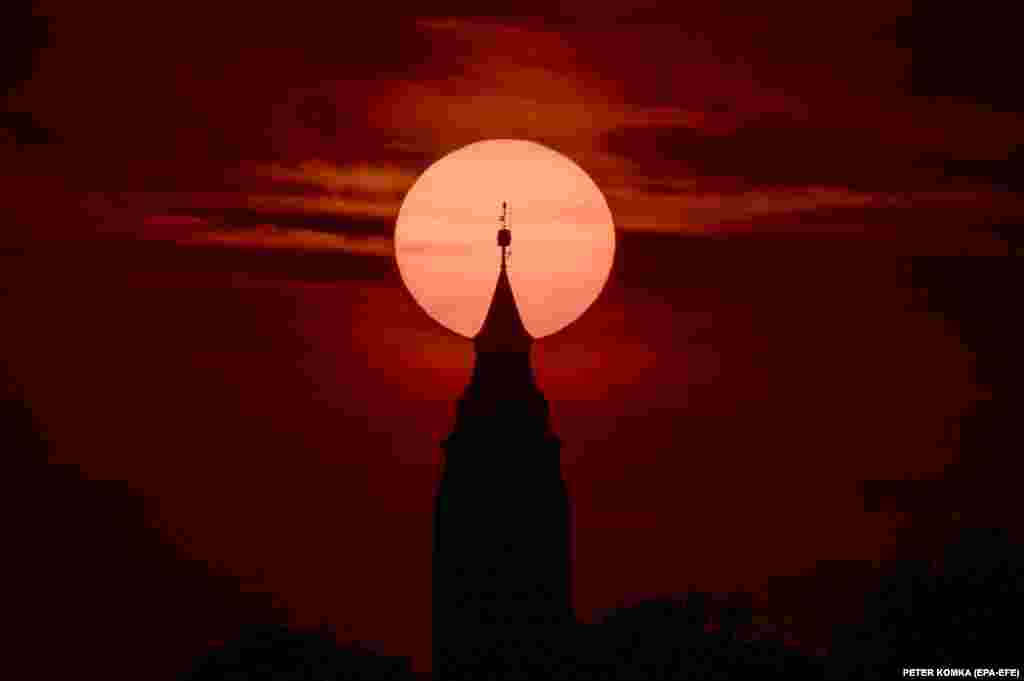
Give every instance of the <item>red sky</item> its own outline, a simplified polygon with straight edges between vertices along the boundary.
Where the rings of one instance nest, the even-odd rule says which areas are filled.
[[[18,59],[8,61],[3,119],[3,348],[11,373],[53,443],[55,460],[77,466],[88,480],[120,480],[155,504],[148,518],[180,552],[274,593],[297,623],[328,621],[351,636],[425,663],[429,643],[430,508],[443,438],[472,363],[471,345],[434,324],[403,289],[393,261],[393,219],[406,189],[431,162],[461,145],[492,137],[532,138],[572,157],[604,190],[616,220],[618,249],[609,287],[581,320],[535,347],[534,363],[565,447],[563,462],[576,513],[576,606],[582,616],[646,595],[699,589],[760,589],[776,576],[808,574],[824,561],[870,561],[887,555],[907,514],[865,512],[859,481],[937,476],[963,465],[957,425],[1000,389],[979,371],[986,349],[930,295],[921,256],[1009,255],[1019,248],[1021,103],[1009,77],[1010,23],[984,2],[965,15],[890,2],[831,7],[785,1],[757,16],[734,2],[692,11],[621,2],[614,11],[565,2],[557,13],[515,2],[515,13],[474,16],[475,3],[442,3],[430,17],[376,9],[357,16],[312,7],[215,9],[185,2],[162,8],[110,3],[41,2],[37,19],[5,8]],[[975,290],[956,278],[942,290]]]

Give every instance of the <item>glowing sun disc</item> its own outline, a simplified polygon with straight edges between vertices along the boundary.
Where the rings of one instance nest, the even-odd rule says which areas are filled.
[[[591,178],[569,158],[543,145],[523,140],[500,139],[477,142],[453,151],[432,164],[415,182],[403,200],[396,223],[395,250],[400,274],[409,291],[430,317],[462,336],[473,337],[482,325],[499,274],[500,254],[496,239],[502,202],[507,202],[512,239],[507,273],[525,326],[535,339],[555,333],[577,319],[596,300],[607,280],[614,258],[615,238],[612,215],[603,194]]]

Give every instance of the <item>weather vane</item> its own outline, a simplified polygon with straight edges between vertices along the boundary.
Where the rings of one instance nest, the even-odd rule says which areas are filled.
[[[502,269],[506,264],[508,254],[506,250],[510,245],[511,241],[511,232],[508,226],[507,202],[502,202],[502,213],[500,217],[500,221],[501,227],[498,232],[497,241],[502,250]]]

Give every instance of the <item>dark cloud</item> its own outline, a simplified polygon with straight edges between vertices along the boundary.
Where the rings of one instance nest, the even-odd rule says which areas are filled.
[[[1014,82],[1020,61],[1020,21],[1012,4],[993,0],[980,0],[965,8],[939,3],[917,3],[913,12],[901,18],[892,28],[891,34],[895,40],[913,51],[908,83],[913,94],[924,97],[954,96],[969,99],[984,107],[997,110],[1017,112],[1024,110],[1024,95]]]
[[[867,126],[855,127],[832,126],[826,121],[801,119],[789,114],[766,114],[728,134],[711,136],[698,129],[683,127],[622,127],[608,133],[603,140],[609,151],[640,162],[649,161],[652,167],[689,172],[714,184],[716,178],[739,178],[740,186],[833,185],[861,191],[898,192],[963,186],[985,181],[984,173],[958,174],[951,171],[960,163],[970,164],[972,159],[959,159],[954,152],[891,141],[892,132]]]
[[[963,159],[951,158],[939,159],[944,176],[951,179],[959,179],[982,183],[990,183],[997,189],[1015,192],[1024,191],[1024,153],[1021,145],[1015,145],[1004,158],[994,159]]]
[[[54,132],[39,125],[30,112],[16,111],[0,111],[0,144],[4,144],[5,140],[9,140],[15,147],[23,147],[33,145],[51,144],[59,141]]]
[[[52,43],[49,18],[38,12],[32,3],[24,2],[7,2],[0,11],[0,87],[5,97],[11,94],[15,88],[32,76],[38,62],[38,53]]]
[[[30,111],[9,109],[8,100],[24,82],[30,80],[37,67],[40,53],[52,43],[49,18],[37,12],[31,3],[23,2],[4,3],[0,13],[0,90],[3,94],[0,100],[0,150],[10,145],[17,147],[52,143],[58,139],[53,132],[39,123]]]
[[[257,242],[240,249],[209,242],[197,241],[184,245],[171,241],[153,241],[93,240],[78,242],[72,252],[64,250],[57,252],[39,244],[9,254],[3,263],[5,270],[4,284],[22,288],[39,279],[37,262],[44,257],[48,263],[48,271],[59,273],[58,283],[72,280],[87,281],[114,290],[136,286],[151,287],[201,286],[213,289],[230,288],[244,282],[338,283],[392,279],[397,275],[393,259],[352,254],[343,250],[309,250],[298,247],[291,249],[276,247],[261,248]]]
[[[237,227],[242,228],[263,225],[273,225],[284,228],[303,228],[333,234],[348,234],[389,235],[394,232],[394,222],[390,219],[365,218],[327,214],[308,214],[280,211],[262,211],[244,208],[218,210],[214,209],[189,209],[188,214],[211,221],[222,227]]]

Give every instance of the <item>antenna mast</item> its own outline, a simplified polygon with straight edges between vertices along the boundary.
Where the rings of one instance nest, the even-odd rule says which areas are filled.
[[[511,232],[508,226],[507,202],[502,202],[502,213],[499,219],[501,226],[498,232],[497,240],[498,244],[501,248],[502,254],[502,258],[501,265],[503,270],[506,267],[507,253],[506,249],[510,246],[511,240]]]

